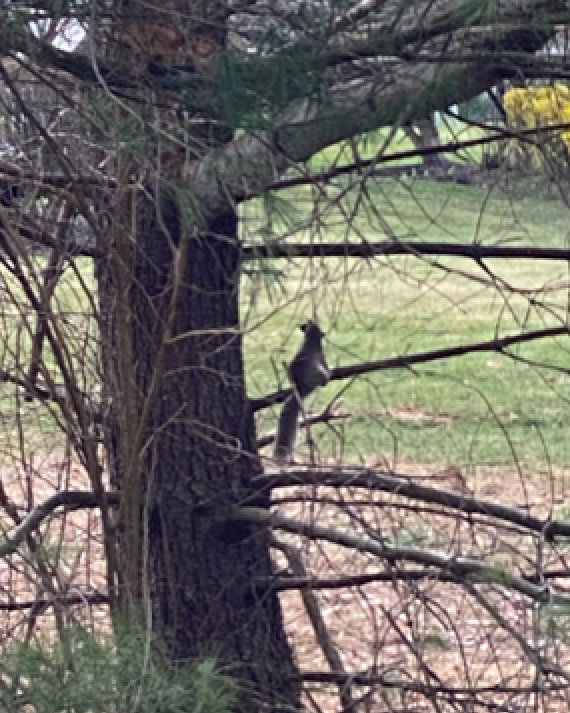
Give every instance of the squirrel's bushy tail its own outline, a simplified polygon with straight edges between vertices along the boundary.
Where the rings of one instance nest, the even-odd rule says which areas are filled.
[[[293,392],[286,400],[283,406],[279,417],[274,452],[274,458],[281,463],[287,463],[292,460],[296,439],[299,419],[302,408],[301,399],[297,393]]]

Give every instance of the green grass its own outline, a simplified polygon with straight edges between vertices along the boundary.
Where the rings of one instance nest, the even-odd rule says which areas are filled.
[[[273,361],[284,381],[282,363],[293,355],[301,335],[294,328],[316,308],[328,334],[327,355],[333,366],[450,346],[565,323],[568,297],[566,264],[560,262],[518,261],[486,261],[496,278],[493,286],[480,283],[490,276],[472,261],[458,259],[422,260],[408,255],[374,260],[275,261],[274,268],[283,272],[280,278],[267,277],[268,290],[260,292],[253,306],[246,304],[249,281],[244,284],[244,312],[246,327],[262,322],[260,329],[249,332],[245,343],[250,393],[257,396],[275,388],[278,380],[272,366]],[[313,399],[312,409],[322,406],[342,390],[343,408],[353,415],[334,432],[326,425],[313,429],[322,457],[344,454],[352,460],[382,456],[397,464],[398,460],[469,465],[509,464],[542,469],[568,462],[570,451],[567,434],[570,427],[570,376],[551,367],[570,368],[570,340],[562,338],[523,345],[512,351],[517,357],[547,365],[543,367],[517,362],[501,354],[485,353],[424,364],[412,370],[379,371],[359,378],[349,385],[334,381]],[[291,222],[286,214],[281,225],[292,241],[384,240],[386,224],[397,236],[425,240],[567,246],[569,209],[543,184],[520,183],[509,192],[425,181],[401,182],[386,180],[371,183],[368,204],[361,207],[349,231],[331,192],[321,208],[319,229],[310,231],[303,225],[311,204],[309,192],[297,188],[284,198],[293,206]],[[244,208],[245,240],[254,239],[264,220],[255,204]],[[275,427],[275,411],[259,416],[260,432]],[[546,285],[553,289],[544,293],[520,293]],[[357,198],[351,193],[345,203],[349,208]],[[506,291],[500,279],[513,289]],[[382,215],[383,225],[372,208]]]
[[[568,268],[563,262],[487,261],[495,277],[495,285],[482,284],[490,275],[472,261],[448,258],[436,260],[402,256],[371,260],[315,260],[267,261],[262,265],[246,265],[250,276],[243,279],[242,292],[248,390],[252,396],[263,395],[286,383],[282,364],[293,356],[301,336],[297,326],[316,310],[328,334],[326,346],[329,363],[336,366],[478,341],[566,322]],[[485,353],[423,364],[411,369],[377,371],[345,383],[333,381],[310,401],[314,411],[340,395],[339,410],[349,412],[352,418],[311,430],[323,457],[343,456],[352,462],[386,457],[390,462],[453,463],[462,467],[501,464],[537,469],[566,465],[569,459],[570,375],[551,367],[570,367],[570,341],[566,338],[522,345],[512,352],[517,356],[546,366],[521,363],[499,354]],[[393,234],[406,239],[565,246],[568,241],[568,209],[552,189],[536,179],[520,180],[507,191],[422,181],[370,180],[367,195],[358,194],[345,176],[323,195],[299,187],[280,194],[264,211],[256,200],[242,206],[242,238],[247,242],[275,239],[295,241],[377,241]],[[30,342],[28,328],[34,329],[35,319],[12,310],[9,293],[19,291],[7,276],[0,287],[3,302],[1,368],[25,375]],[[86,333],[96,327],[78,313],[85,301],[71,271],[57,293],[63,328],[79,365],[88,350],[87,363],[94,363]],[[22,423],[41,439],[54,425],[42,403],[19,403]],[[5,438],[16,431],[11,412],[15,387],[5,384],[0,400]],[[259,433],[275,428],[277,408],[259,414]],[[89,391],[95,375],[87,371],[82,376],[82,387]],[[549,291],[529,295],[528,290],[549,287]],[[85,279],[91,284],[90,268],[85,265]],[[506,291],[500,279],[514,289]]]
[[[95,373],[98,338],[96,322],[90,309],[90,303],[78,277],[79,273],[87,290],[94,290],[93,266],[86,258],[75,261],[76,273],[69,265],[61,277],[50,307],[57,316],[57,333],[65,343],[65,353],[69,368],[81,389],[90,394],[98,378]],[[17,279],[5,268],[0,273],[0,369],[16,379],[26,379],[30,365],[33,335],[37,327],[36,314]],[[30,451],[47,449],[53,441],[61,444],[62,434],[54,419],[57,409],[54,405],[38,400],[24,401],[22,387],[7,380],[0,391],[0,442],[2,446],[0,462],[8,462],[12,457],[12,442],[18,443],[18,428],[25,434],[26,446]],[[25,271],[29,278],[29,287],[39,296],[46,260],[38,255],[30,258]],[[42,351],[43,361],[56,383],[61,383],[60,372],[49,341],[46,337]],[[38,380],[43,382],[43,373]]]

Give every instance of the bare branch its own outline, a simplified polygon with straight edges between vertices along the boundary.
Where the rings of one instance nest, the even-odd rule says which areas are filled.
[[[440,582],[453,583],[461,583],[461,579],[451,573],[432,569],[393,569],[389,571],[380,571],[373,573],[350,575],[328,578],[318,578],[307,576],[302,577],[294,576],[278,576],[272,580],[272,585],[277,591],[300,590],[304,589],[325,590],[344,589],[354,587],[360,587],[367,584],[378,582],[406,582],[421,581],[427,579]],[[540,579],[570,578],[570,571],[566,570],[540,571]],[[538,582],[538,575],[534,574],[530,575],[523,575],[524,580],[533,583]]]
[[[299,423],[299,428],[306,428],[318,423],[328,423],[332,421],[346,419],[351,417],[351,414],[347,413],[334,413],[328,406],[319,414],[305,418]],[[257,439],[257,447],[260,448],[264,447],[274,442],[276,436],[276,432],[272,432]]]
[[[393,568],[389,571],[383,571],[371,573],[331,578],[317,578],[306,576],[302,577],[296,576],[279,576],[272,580],[272,587],[279,591],[314,589],[321,589],[330,590],[357,587],[376,582],[419,581],[427,579],[434,580],[441,582],[457,583],[461,580],[451,574],[431,569],[409,570],[405,569],[397,570]]]
[[[248,260],[269,258],[273,259],[341,257],[359,257],[367,259],[378,256],[409,255],[421,257],[426,255],[462,257],[478,261],[484,259],[520,259],[569,261],[570,257],[570,249],[563,248],[540,247],[532,245],[511,246],[501,245],[483,245],[479,243],[453,243],[387,240],[373,243],[364,242],[356,243],[299,243],[291,244],[282,243],[243,247],[242,258]]]
[[[403,497],[410,498],[471,514],[478,514],[508,522],[539,534],[550,540],[557,536],[570,537],[570,522],[538,518],[521,509],[509,507],[490,501],[480,500],[473,497],[423,485],[408,477],[365,468],[313,468],[289,470],[272,474],[257,476],[253,481],[261,487],[268,488],[309,486],[313,487],[318,486],[362,488],[373,491],[382,491]]]
[[[63,491],[57,493],[33,509],[16,528],[11,536],[6,539],[4,543],[0,544],[0,557],[5,557],[14,553],[29,534],[38,528],[51,513],[59,507],[65,507],[66,509],[93,508],[101,506],[101,499],[91,491]],[[115,492],[106,493],[106,500],[109,505],[116,506],[119,502],[120,494]]]
[[[313,523],[307,523],[254,507],[244,507],[231,510],[231,520],[251,522],[305,537],[314,540],[323,540],[364,553],[371,554],[391,563],[409,562],[428,567],[433,567],[450,573],[462,580],[479,583],[493,584],[516,592],[538,603],[558,605],[566,607],[570,607],[570,597],[556,592],[548,585],[541,586],[533,584],[500,567],[487,565],[477,560],[465,557],[441,554],[412,547],[402,547],[361,536],[340,531]]]
[[[24,611],[39,608],[44,610],[51,606],[62,606],[66,607],[80,605],[95,605],[108,604],[109,600],[107,594],[96,592],[94,593],[84,593],[55,598],[36,599],[28,601],[19,602],[15,601],[4,602],[0,601],[0,611]]]
[[[349,366],[332,368],[330,380],[344,379],[376,371],[398,368],[408,368],[412,365],[456,357],[478,352],[498,352],[510,356],[505,350],[509,347],[517,344],[568,335],[569,327],[565,326],[547,328],[525,332],[518,334],[481,342],[477,342],[418,353],[364,362]],[[254,412],[285,401],[288,396],[292,393],[292,389],[282,389],[265,396],[251,399],[250,403]]]
[[[281,190],[301,185],[313,184],[330,181],[334,178],[393,162],[398,162],[435,155],[450,153],[457,153],[466,149],[490,144],[501,140],[514,139],[534,144],[534,137],[570,129],[570,122],[559,123],[525,129],[512,129],[507,127],[483,125],[479,127],[489,132],[487,135],[460,141],[456,140],[434,146],[429,146],[384,154],[368,159],[360,159],[356,162],[334,167],[323,172],[306,174],[292,178],[284,178],[268,186],[266,190]],[[372,170],[369,175],[375,176],[377,172]]]
[[[477,342],[408,355],[367,362],[344,367],[337,367],[331,370],[331,379],[344,379],[382,369],[397,368],[407,368],[416,364],[465,355],[471,353],[492,351],[502,353],[509,347],[517,344],[568,335],[570,328],[566,325],[541,329],[503,337],[498,337],[487,341]]]
[[[352,673],[345,676],[333,672],[315,671],[304,671],[302,675],[303,681],[336,684],[343,681],[352,683],[359,686],[381,686],[387,688],[392,688],[432,695],[439,693],[447,695],[474,694],[497,694],[501,693],[519,695],[523,693],[542,693],[544,689],[544,682],[537,680],[526,687],[520,686],[493,685],[487,686],[454,687],[441,684],[425,683],[415,683],[408,680],[397,679],[391,676],[380,676],[367,673]],[[551,683],[548,690],[562,690],[567,689],[568,683],[565,679],[559,683]]]
[[[346,673],[341,658],[325,623],[317,598],[310,588],[302,588],[301,595],[306,612],[310,621],[317,641],[331,670],[335,672]],[[300,553],[293,545],[278,541],[273,537],[272,545],[283,552],[291,570],[296,577],[303,578],[308,576]],[[354,705],[350,686],[347,682],[339,685],[339,697],[343,710],[347,711]]]

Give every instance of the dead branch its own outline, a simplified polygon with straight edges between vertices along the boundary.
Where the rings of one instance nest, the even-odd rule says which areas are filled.
[[[457,577],[450,573],[438,570],[421,568],[417,570],[403,569],[397,570],[393,568],[389,571],[380,571],[372,573],[325,578],[290,576],[278,576],[272,579],[272,587],[279,591],[311,589],[316,590],[330,590],[357,587],[376,582],[405,582],[420,581],[428,579],[440,582],[453,583],[461,582]],[[564,570],[553,570],[551,571],[540,571],[541,580],[570,577],[570,571]],[[538,575],[534,573],[529,575],[521,575],[525,581],[535,583],[539,581]]]
[[[60,491],[33,509],[22,521],[14,531],[0,546],[0,557],[5,557],[14,553],[30,533],[37,529],[50,514],[59,507],[63,507],[67,509],[88,508],[100,507],[102,503],[100,497],[91,491]],[[116,491],[105,494],[106,503],[112,506],[118,506],[120,495]]]
[[[300,591],[304,606],[316,638],[331,671],[345,673],[341,657],[331,637],[322,614],[318,600],[310,588],[304,588]],[[296,577],[307,577],[307,573],[300,553],[295,547],[284,542],[280,542],[276,538],[272,538],[272,546],[282,551],[291,570]],[[348,681],[338,685],[340,702],[344,711],[352,710],[354,703],[350,685]]]
[[[499,685],[460,687],[454,687],[442,684],[429,684],[417,683],[407,680],[398,679],[391,676],[374,675],[366,672],[361,672],[343,675],[338,673],[321,671],[304,671],[301,675],[303,682],[310,682],[337,684],[344,681],[349,681],[355,685],[362,686],[380,686],[388,688],[396,688],[407,691],[425,694],[442,694],[454,696],[463,694],[467,695],[480,694],[502,694],[541,693],[544,689],[544,683],[538,680],[524,687]],[[549,686],[549,690],[565,690],[569,686],[566,680],[559,682],[552,681]]]
[[[334,167],[326,171],[314,174],[304,174],[298,177],[278,180],[268,186],[266,190],[281,190],[302,185],[325,183],[337,177],[364,170],[385,163],[406,161],[411,159],[447,153],[456,153],[468,148],[490,144],[501,140],[512,139],[534,143],[533,138],[542,134],[570,129],[570,122],[560,123],[526,129],[514,129],[498,126],[491,126],[485,127],[491,131],[489,135],[472,139],[458,141],[454,140],[437,146],[431,146],[390,153],[382,156],[376,156],[370,159],[360,159],[356,162]]]
[[[305,537],[312,540],[322,540],[361,552],[371,554],[390,563],[408,562],[438,569],[452,574],[462,581],[491,584],[516,592],[538,603],[570,607],[570,597],[558,593],[548,585],[541,586],[533,584],[501,567],[487,565],[480,561],[466,557],[442,554],[413,547],[397,546],[371,539],[367,537],[339,531],[333,528],[304,522],[254,507],[243,507],[232,510],[230,519],[243,522],[251,522]]]
[[[242,253],[243,260],[263,259],[267,258],[276,259],[342,257],[358,257],[367,259],[371,257],[400,255],[413,256],[451,256],[468,258],[477,261],[494,258],[505,259],[557,260],[564,261],[570,260],[570,248],[537,247],[532,245],[511,246],[503,245],[484,245],[477,243],[454,243],[387,240],[378,242],[340,243],[283,243],[244,247]]]
[[[570,537],[570,522],[538,518],[519,508],[510,507],[489,501],[477,499],[469,495],[460,494],[421,484],[406,476],[367,468],[307,468],[283,471],[256,477],[253,482],[264,488],[311,486],[346,487],[380,491],[439,505],[468,514],[478,514],[505,521],[542,535],[547,540],[551,540],[556,536]]]
[[[346,413],[333,413],[329,407],[327,407],[319,414],[303,419],[299,425],[300,429],[308,427],[318,423],[328,423],[337,420],[350,418],[352,414]],[[264,447],[274,442],[276,435],[276,431],[274,431],[257,439],[257,447],[260,448]]]
[[[12,601],[6,602],[0,601],[0,611],[24,611],[29,609],[40,608],[44,610],[54,605],[66,607],[72,606],[83,605],[93,606],[94,605],[108,604],[108,597],[105,593],[95,592],[93,593],[85,593],[54,598],[47,598],[37,599],[21,602]]]

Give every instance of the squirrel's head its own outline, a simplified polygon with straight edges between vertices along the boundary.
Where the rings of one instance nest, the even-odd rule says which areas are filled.
[[[313,320],[309,320],[300,326],[301,331],[305,333],[308,336],[319,335],[317,336],[321,337],[325,336],[325,334],[320,328],[317,322]]]

